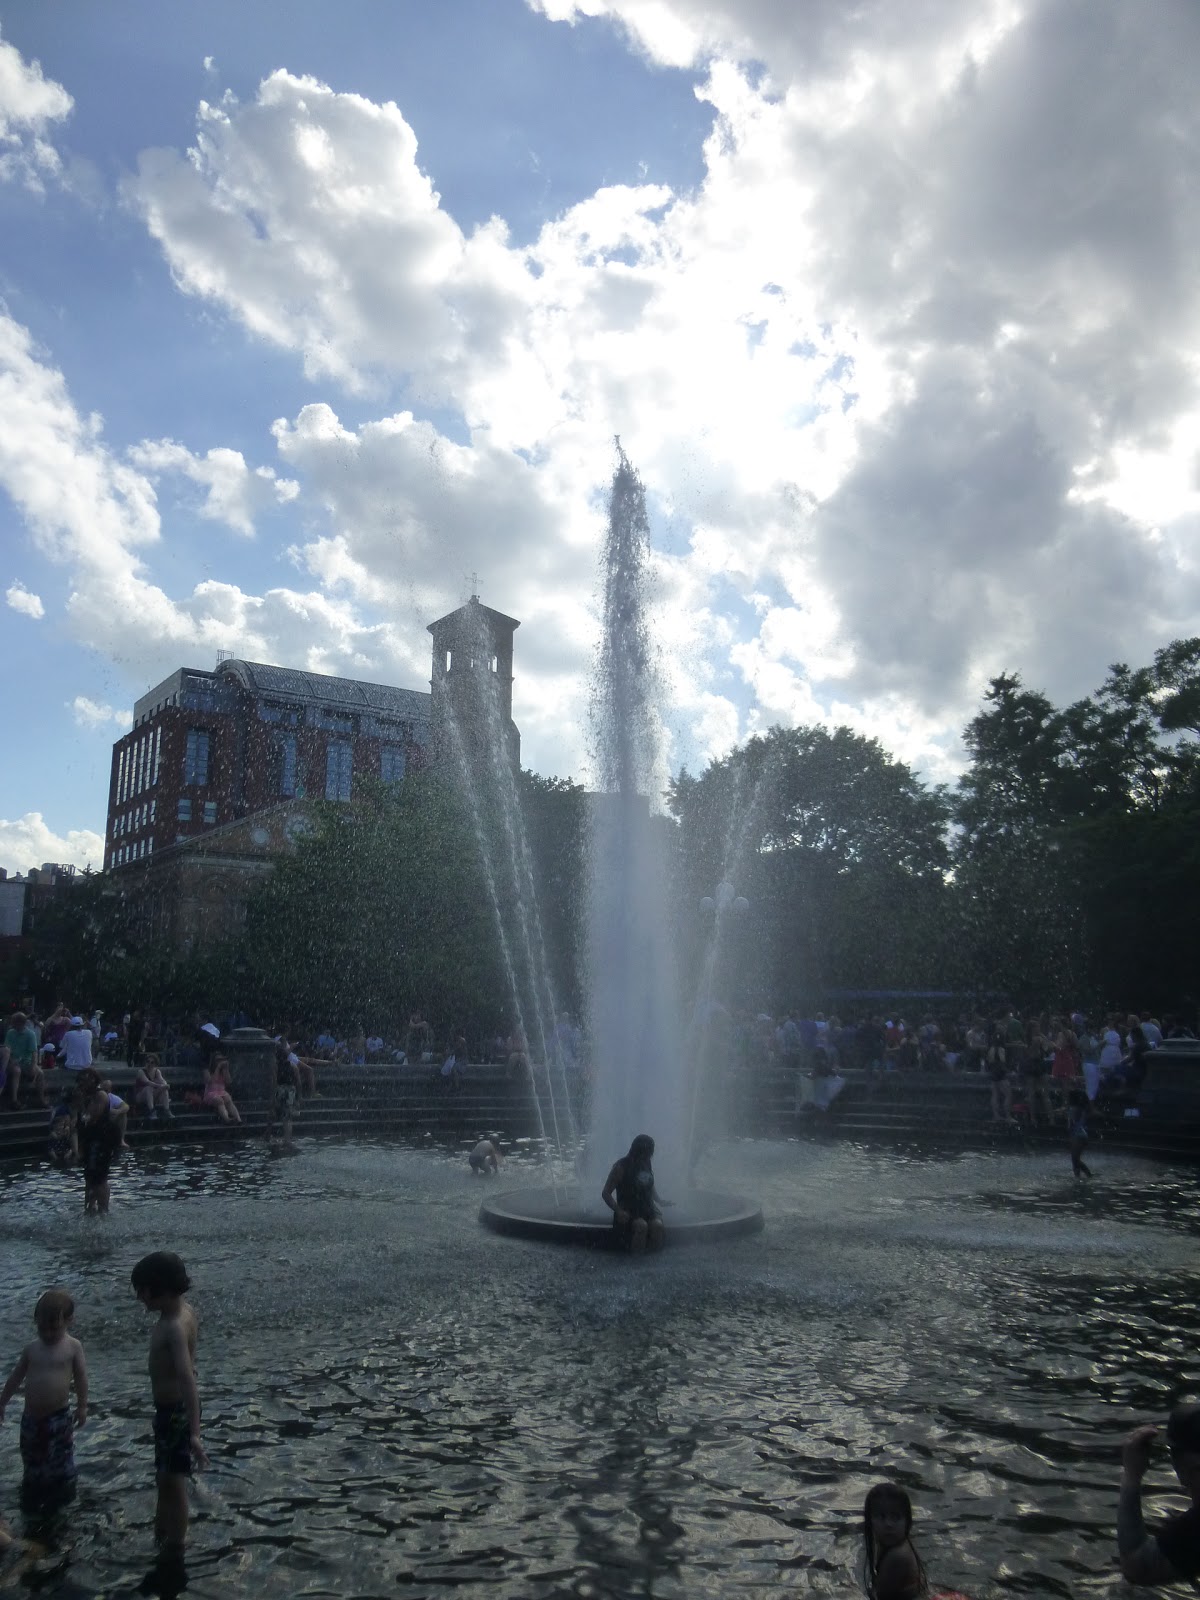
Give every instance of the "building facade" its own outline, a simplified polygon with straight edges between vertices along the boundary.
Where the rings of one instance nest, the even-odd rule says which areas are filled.
[[[106,871],[119,872],[293,800],[349,801],[355,779],[365,775],[391,784],[435,758],[438,731],[452,718],[465,729],[468,748],[483,749],[477,734],[477,690],[486,672],[491,704],[503,721],[503,738],[514,760],[519,760],[520,739],[511,719],[513,634],[519,623],[472,600],[431,625],[433,652],[430,691],[416,691],[235,659],[221,661],[213,671],[181,667],[136,702],[132,729],[113,746],[104,864]]]

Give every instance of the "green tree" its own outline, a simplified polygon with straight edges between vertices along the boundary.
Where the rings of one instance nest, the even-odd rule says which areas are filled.
[[[955,815],[959,830],[955,848],[956,921],[962,932],[962,950],[969,986],[983,992],[1000,991],[1025,1004],[1052,997],[1057,1003],[1070,999],[1081,979],[1083,921],[1077,854],[1068,849],[1063,823],[1087,788],[1069,761],[1069,721],[1043,694],[1024,688],[1018,675],[1003,674],[992,680],[985,694],[985,708],[967,725],[963,738],[972,762],[959,784]]]
[[[434,771],[413,774],[397,787],[363,784],[350,804],[322,806],[318,831],[282,862],[250,901],[243,952],[246,986],[260,1016],[311,1028],[321,1023],[399,1029],[411,1006],[418,1005],[441,1027],[489,1031],[505,1003],[505,987],[497,956],[496,928],[470,818],[457,788]]]
[[[581,956],[586,930],[587,858],[587,797],[582,787],[570,779],[544,778],[524,768],[520,773],[518,787],[524,830],[531,858],[533,888],[548,975],[558,1004],[579,1016],[583,1006]]]
[[[754,999],[775,1008],[805,999],[816,1004],[827,990],[845,987],[906,987],[938,982],[935,930],[945,894],[947,804],[942,791],[925,787],[907,766],[890,758],[878,743],[842,727],[773,728],[710,766],[699,779],[685,773],[669,788],[668,805],[681,824],[681,914],[690,927],[693,969],[704,932],[692,907],[724,877],[753,903],[743,940],[743,971],[755,986]]]

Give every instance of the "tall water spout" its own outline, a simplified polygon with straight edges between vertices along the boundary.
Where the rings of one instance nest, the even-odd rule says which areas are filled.
[[[643,486],[618,443],[619,463],[613,479],[607,536],[603,554],[603,618],[593,706],[594,740],[599,792],[592,803],[589,974],[593,1083],[588,1145],[590,1177],[626,1150],[635,1133],[650,1132],[657,1143],[656,1165],[662,1184],[681,1183],[686,1168],[687,1102],[677,977],[669,930],[668,887],[665,855],[670,824],[652,813],[651,802],[662,775],[658,674],[647,621],[649,531]]]

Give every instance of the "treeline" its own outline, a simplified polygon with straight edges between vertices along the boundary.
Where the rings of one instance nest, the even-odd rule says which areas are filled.
[[[682,775],[668,799],[680,823],[684,879],[691,898],[724,877],[753,902],[742,929],[732,929],[730,959],[740,964],[745,990],[770,1010],[792,1002],[819,1005],[840,989],[950,990],[1040,1007],[1068,1003],[1196,1009],[1200,865],[1200,638],[1175,641],[1140,670],[1117,664],[1097,692],[1062,709],[1008,673],[991,680],[979,712],[963,732],[970,763],[955,789],[926,786],[877,744],[844,728],[777,729],[745,745],[695,779]]]
[[[956,788],[928,785],[874,741],[845,728],[775,728],[668,788],[674,868],[670,914],[694,993],[713,914],[700,906],[724,880],[750,902],[744,914],[722,914],[721,998],[774,1012],[794,1004],[837,1010],[839,992],[870,989],[941,990],[1041,1007],[1072,1003],[1196,1010],[1200,887],[1200,638],[1175,641],[1141,669],[1115,665],[1096,693],[1062,709],[1008,673],[993,679],[964,734],[969,763]],[[183,960],[143,944],[113,876],[82,883],[58,926],[42,929],[41,978],[115,1008],[137,1002],[181,1014],[195,1006],[236,1010],[306,1028],[326,1024],[400,1030],[410,1005],[478,1037],[517,1021],[514,992],[536,1050],[535,1023],[560,1007],[578,1014],[585,991],[587,798],[578,784],[520,773],[518,829],[484,781],[478,791],[437,770],[413,775],[395,789],[366,783],[350,804],[323,807],[321,824],[251,897],[244,928]]]

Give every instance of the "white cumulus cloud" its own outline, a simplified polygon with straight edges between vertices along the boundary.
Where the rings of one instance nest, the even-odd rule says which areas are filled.
[[[61,158],[47,136],[52,125],[65,119],[73,108],[73,99],[63,86],[45,77],[38,61],[27,62],[15,47],[0,38],[0,181],[18,181],[37,191],[42,188],[46,177],[57,175],[61,170]]]
[[[0,819],[0,863],[10,874],[23,873],[44,863],[72,864],[78,868],[98,869],[103,865],[104,835],[88,829],[72,829],[60,835],[48,826],[41,812],[31,811],[14,820]]]
[[[562,747],[564,724],[578,725],[595,624],[590,602],[603,493],[618,432],[645,480],[670,549],[661,564],[666,682],[699,751],[717,751],[766,719],[839,719],[896,737],[937,768],[992,671],[1014,667],[1059,698],[1093,689],[1113,659],[1137,660],[1193,625],[1200,589],[1196,562],[1200,209],[1192,172],[1200,125],[1192,64],[1200,51],[1200,12],[1186,0],[1135,10],[1111,0],[863,0],[805,0],[530,0],[550,20],[607,17],[662,68],[701,67],[714,124],[694,191],[615,183],[583,197],[518,249],[499,218],[467,233],[444,208],[403,111],[279,70],[250,98],[200,103],[193,149],[145,151],[127,189],[179,286],[296,358],[310,377],[358,394],[402,389],[404,408],[349,427],[325,398],[274,427],[284,480],[230,452],[197,456],[168,440],[118,460],[93,426],[64,408],[65,388],[46,363],[25,364],[22,391],[48,420],[42,460],[70,459],[48,489],[25,481],[21,457],[0,465],[44,546],[95,575],[103,605],[71,596],[89,636],[114,652],[131,601],[165,651],[203,642],[417,671],[423,623],[477,570],[489,600],[523,618],[516,695],[530,753]],[[292,558],[320,592],[251,594],[217,583],[172,602],[148,575],[161,533],[152,480],[170,469],[199,485],[206,513],[246,530],[298,482]],[[76,480],[99,505],[99,532],[70,500]],[[436,408],[461,424],[453,441],[430,420]]]
[[[21,582],[15,581],[6,592],[6,602],[11,609],[38,621],[45,616],[45,607],[40,597],[26,588]]]
[[[123,728],[128,727],[132,720],[132,714],[130,710],[116,709],[106,703],[97,702],[80,694],[69,704],[77,726],[92,729],[98,728],[112,722]]]
[[[131,462],[155,481],[165,474],[178,473],[207,491],[198,511],[205,518],[222,522],[247,537],[254,535],[257,515],[295,499],[300,490],[296,481],[278,478],[272,468],[263,466],[250,470],[240,452],[224,447],[214,447],[201,457],[170,438],[143,442],[128,451]]]
[[[186,660],[201,663],[225,648],[243,656],[363,677],[391,677],[401,656],[397,627],[390,621],[365,621],[348,601],[277,586],[258,596],[229,583],[208,579],[177,599],[154,581],[149,566],[164,538],[151,478],[105,444],[102,418],[81,416],[73,404],[65,378],[34,346],[27,329],[0,313],[0,409],[6,424],[0,431],[0,484],[21,512],[42,554],[67,570],[70,586],[67,607],[73,638],[118,665],[136,687],[144,686]]]

